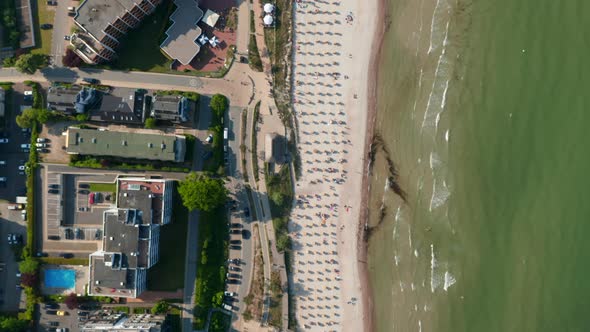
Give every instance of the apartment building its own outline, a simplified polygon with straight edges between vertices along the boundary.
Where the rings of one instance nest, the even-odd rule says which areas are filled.
[[[136,28],[148,15],[150,15],[163,0],[86,0],[77,8],[74,20],[77,25],[83,32],[77,33],[72,36],[70,42],[75,48],[75,52],[87,63],[92,64],[96,64],[113,60],[116,56],[116,50],[119,46],[122,39],[130,29]]]

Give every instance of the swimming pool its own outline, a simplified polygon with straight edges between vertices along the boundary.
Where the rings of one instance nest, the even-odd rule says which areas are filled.
[[[46,287],[51,288],[58,288],[73,289],[75,286],[75,271],[66,269],[60,269],[58,270],[45,270],[45,278],[44,282]]]

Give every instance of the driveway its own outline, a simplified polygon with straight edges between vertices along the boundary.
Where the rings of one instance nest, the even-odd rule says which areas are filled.
[[[72,17],[68,16],[68,12],[67,7],[72,6],[78,6],[81,1],[58,0],[55,9],[55,14],[52,35],[52,39],[51,54],[53,58],[53,66],[58,67],[62,67],[62,57],[65,53],[67,48],[68,42],[64,40],[64,35],[70,35],[70,29],[73,20]]]

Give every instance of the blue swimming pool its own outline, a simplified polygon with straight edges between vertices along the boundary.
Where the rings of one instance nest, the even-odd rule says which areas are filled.
[[[46,287],[51,288],[58,288],[73,289],[75,286],[75,270],[60,269],[58,270],[45,270],[45,278],[44,282]]]

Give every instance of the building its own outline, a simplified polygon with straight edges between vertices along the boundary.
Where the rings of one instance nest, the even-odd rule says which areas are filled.
[[[159,260],[159,237],[160,225],[151,223],[150,218],[145,219],[141,210],[120,208],[105,211],[103,216],[104,228],[102,249],[90,255],[88,294],[92,296],[101,296],[135,298],[147,288],[147,270]]]
[[[125,132],[85,129],[73,127],[69,127],[66,136],[66,153],[73,154],[97,156],[107,156],[123,158],[178,162],[183,162],[185,158],[186,148],[186,140],[184,136],[157,134],[152,134]]]
[[[69,42],[75,47],[75,51],[86,63],[93,64],[109,61],[115,58],[117,49],[121,41],[129,30],[137,27],[143,19],[150,15],[163,0],[86,0],[78,6],[74,20],[77,25],[83,32],[74,34]]]
[[[90,254],[88,295],[101,296],[135,298],[141,294],[147,287],[147,270],[159,261],[159,238],[160,226],[171,223],[173,204],[173,182],[169,180],[131,177],[117,178],[117,195],[116,208],[107,210],[103,214],[102,249]]]
[[[125,209],[136,209],[141,212],[144,220],[149,223],[165,225],[171,222],[173,201],[172,203],[173,193],[173,181],[160,179],[126,178],[117,179],[117,207]]]
[[[167,37],[160,46],[161,50],[167,54],[171,58],[176,60],[184,65],[188,65],[199,52],[201,47],[197,40],[203,30],[196,24],[203,18],[203,12],[198,6],[196,0],[173,0],[177,8],[169,18],[173,23],[166,32]]]
[[[79,325],[79,330],[83,332],[100,332],[104,331],[131,332],[161,332],[166,330],[165,316],[161,315],[141,314],[134,314],[128,315],[124,313],[116,313],[107,310],[95,311],[89,315],[88,319]]]
[[[286,152],[285,147],[286,143],[283,137],[275,133],[270,133],[265,135],[265,162],[270,163],[281,164],[285,163]]]
[[[80,114],[84,113],[101,101],[100,94],[96,89],[73,85],[71,86],[53,86],[48,88],[47,95],[47,109],[53,111],[57,111],[68,114]]]
[[[165,121],[175,123],[187,122],[189,120],[189,116],[191,105],[189,100],[185,97],[178,95],[155,95],[153,98],[153,102],[150,116],[160,121]]]

